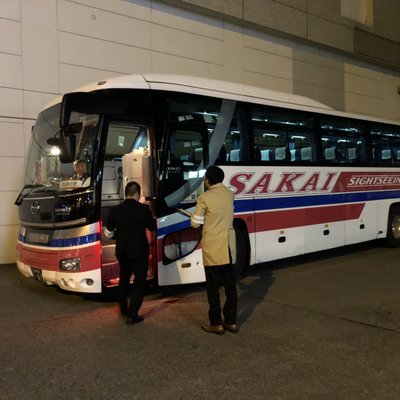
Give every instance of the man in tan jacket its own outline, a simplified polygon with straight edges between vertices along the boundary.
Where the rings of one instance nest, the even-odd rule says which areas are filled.
[[[222,184],[224,173],[219,167],[211,166],[206,171],[204,181],[205,192],[198,197],[196,207],[191,219],[191,224],[194,229],[203,225],[202,238],[202,253],[205,270],[210,324],[202,323],[202,329],[209,333],[222,334],[227,330],[233,333],[239,331],[236,324],[237,308],[237,295],[234,266],[236,259],[236,244],[233,226],[234,194]],[[219,286],[224,286],[226,301],[223,308],[224,323],[222,320],[219,291]]]

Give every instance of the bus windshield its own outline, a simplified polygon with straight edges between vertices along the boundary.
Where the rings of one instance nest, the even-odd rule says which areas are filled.
[[[76,125],[77,131],[73,133],[74,139],[73,160],[64,161],[60,148],[60,134],[59,121],[60,103],[40,113],[32,132],[32,142],[28,156],[26,165],[24,187],[40,186],[41,190],[62,191],[80,188],[87,188],[91,186],[94,151],[97,135],[98,115],[77,113],[73,113],[71,119]]]

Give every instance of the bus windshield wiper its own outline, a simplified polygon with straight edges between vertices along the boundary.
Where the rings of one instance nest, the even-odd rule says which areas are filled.
[[[25,185],[19,194],[15,202],[15,205],[19,206],[22,202],[25,197],[32,192],[35,188],[41,187],[45,186],[41,184],[35,184],[33,185]]]

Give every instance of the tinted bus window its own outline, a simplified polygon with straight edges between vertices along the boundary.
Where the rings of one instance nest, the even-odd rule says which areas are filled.
[[[283,110],[275,108],[258,106],[252,106],[252,113],[253,139],[254,140],[255,154],[259,153],[259,158],[255,157],[256,161],[262,161],[293,162],[295,161],[308,162],[315,160],[315,151],[313,151],[313,119],[310,114],[291,110]]]
[[[224,142],[224,149],[226,153],[226,161],[233,164],[240,162],[248,161],[248,133],[247,114],[244,108],[237,107],[231,121],[230,126],[226,135]]]
[[[322,156],[324,161],[328,163],[351,163],[366,162],[366,143],[365,139],[366,125],[361,121],[331,116],[324,116],[320,116],[322,148]]]
[[[394,164],[396,165],[400,164],[400,127],[396,126],[386,125],[375,123],[371,125],[372,156],[374,163],[386,165],[390,164]]]

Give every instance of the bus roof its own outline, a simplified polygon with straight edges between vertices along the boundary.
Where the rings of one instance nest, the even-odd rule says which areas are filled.
[[[307,97],[293,94],[276,91],[242,84],[219,80],[184,75],[162,74],[144,74],[142,75],[125,75],[87,84],[72,91],[73,92],[88,92],[109,89],[147,89],[173,91],[230,99],[234,100],[300,110],[320,112],[327,114],[341,116],[351,118],[388,123],[399,125],[400,121],[390,121],[377,117],[371,117],[366,115],[349,113],[335,110],[329,106]],[[47,108],[60,102],[62,97],[59,97],[45,107]]]
[[[119,88],[132,88],[175,91],[196,94],[254,102],[259,103],[266,101],[275,105],[279,105],[289,107],[297,106],[304,107],[309,107],[328,110],[333,110],[326,105],[309,98],[297,95],[250,86],[232,82],[184,75],[162,74],[145,74],[143,75],[130,75],[113,78],[81,87],[76,91],[89,91],[102,89]]]
[[[332,110],[332,108],[307,97],[276,91],[225,81],[191,76],[166,74],[145,74],[143,75],[125,75],[91,83],[72,90],[72,92],[88,92],[109,89],[142,89],[165,90],[204,95],[252,102],[280,106],[285,106],[291,108],[314,108],[328,110]],[[56,104],[62,100],[59,96],[47,106]]]

